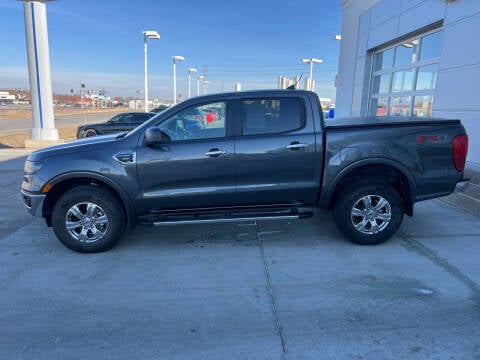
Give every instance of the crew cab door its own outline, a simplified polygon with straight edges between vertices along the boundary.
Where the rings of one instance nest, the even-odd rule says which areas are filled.
[[[213,103],[204,103],[184,108],[156,124],[160,130],[169,136],[171,141],[152,145],[140,144],[137,153],[137,169],[138,179],[141,191],[140,197],[136,201],[137,211],[142,212],[153,209],[174,209],[230,205],[235,202],[234,142],[230,126],[232,109],[230,101],[217,101]],[[205,124],[201,116],[203,108],[216,107],[223,109],[222,115],[213,123]]]
[[[241,117],[240,125],[237,129],[236,152],[235,164],[237,177],[237,194],[239,203],[246,204],[300,202],[312,202],[318,190],[318,180],[314,180],[316,150],[315,133],[312,118],[302,97],[279,97],[260,97],[242,98],[237,101],[236,115]]]

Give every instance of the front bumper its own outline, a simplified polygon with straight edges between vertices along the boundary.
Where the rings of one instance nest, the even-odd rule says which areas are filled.
[[[462,179],[458,181],[455,187],[455,188],[454,192],[464,192],[468,187],[469,181],[471,180],[462,178]]]
[[[29,213],[36,217],[42,218],[43,216],[43,205],[46,195],[44,194],[33,194],[26,192],[22,189],[21,191],[24,203]]]

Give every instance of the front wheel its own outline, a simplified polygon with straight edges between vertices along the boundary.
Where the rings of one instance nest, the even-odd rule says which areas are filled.
[[[98,135],[97,131],[93,129],[86,129],[88,130],[84,130],[82,134],[82,137],[85,138],[89,137],[96,136]]]
[[[342,191],[334,207],[334,220],[339,230],[352,242],[362,245],[375,245],[383,243],[394,235],[398,230],[401,224],[403,217],[403,205],[402,200],[397,191],[388,184],[381,182],[359,182],[349,186]]]
[[[54,207],[52,215],[52,225],[57,238],[67,247],[75,251],[87,253],[99,252],[108,250],[113,247],[120,237],[125,226],[125,217],[120,203],[114,195],[109,191],[100,187],[90,186],[79,186],[68,191],[59,198]]]

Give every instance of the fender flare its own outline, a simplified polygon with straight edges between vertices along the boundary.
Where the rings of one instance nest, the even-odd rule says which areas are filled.
[[[125,210],[127,218],[127,224],[130,229],[132,228],[135,222],[134,206],[132,201],[125,190],[109,178],[101,174],[93,172],[83,171],[75,171],[58,175],[51,179],[48,183],[54,187],[58,184],[67,180],[72,180],[80,178],[87,179],[97,180],[101,182],[106,184],[114,190],[119,197]]]
[[[382,165],[394,168],[396,170],[407,178],[410,194],[409,204],[412,208],[415,201],[415,195],[417,192],[417,187],[413,176],[405,166],[393,160],[382,158],[370,158],[357,161],[349,165],[340,171],[335,177],[328,187],[323,191],[324,195],[320,198],[320,206],[327,207],[330,203],[337,185],[354,170],[365,165]],[[410,216],[409,212],[406,213]]]

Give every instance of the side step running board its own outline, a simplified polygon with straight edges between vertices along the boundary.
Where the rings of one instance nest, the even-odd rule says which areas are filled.
[[[240,222],[260,220],[290,220],[306,218],[313,216],[313,209],[309,207],[256,207],[258,208],[201,209],[194,209],[183,211],[166,211],[162,213],[153,214],[145,216],[139,218],[140,222],[147,225],[161,226],[165,226],[183,224],[222,223]]]
[[[299,219],[301,215],[289,215],[287,216],[271,216],[253,217],[231,218],[206,219],[190,220],[176,220],[170,221],[166,220],[162,221],[158,221],[153,223],[154,226],[165,226],[183,224],[181,225],[187,224],[218,223],[240,222],[256,220],[288,220]]]

